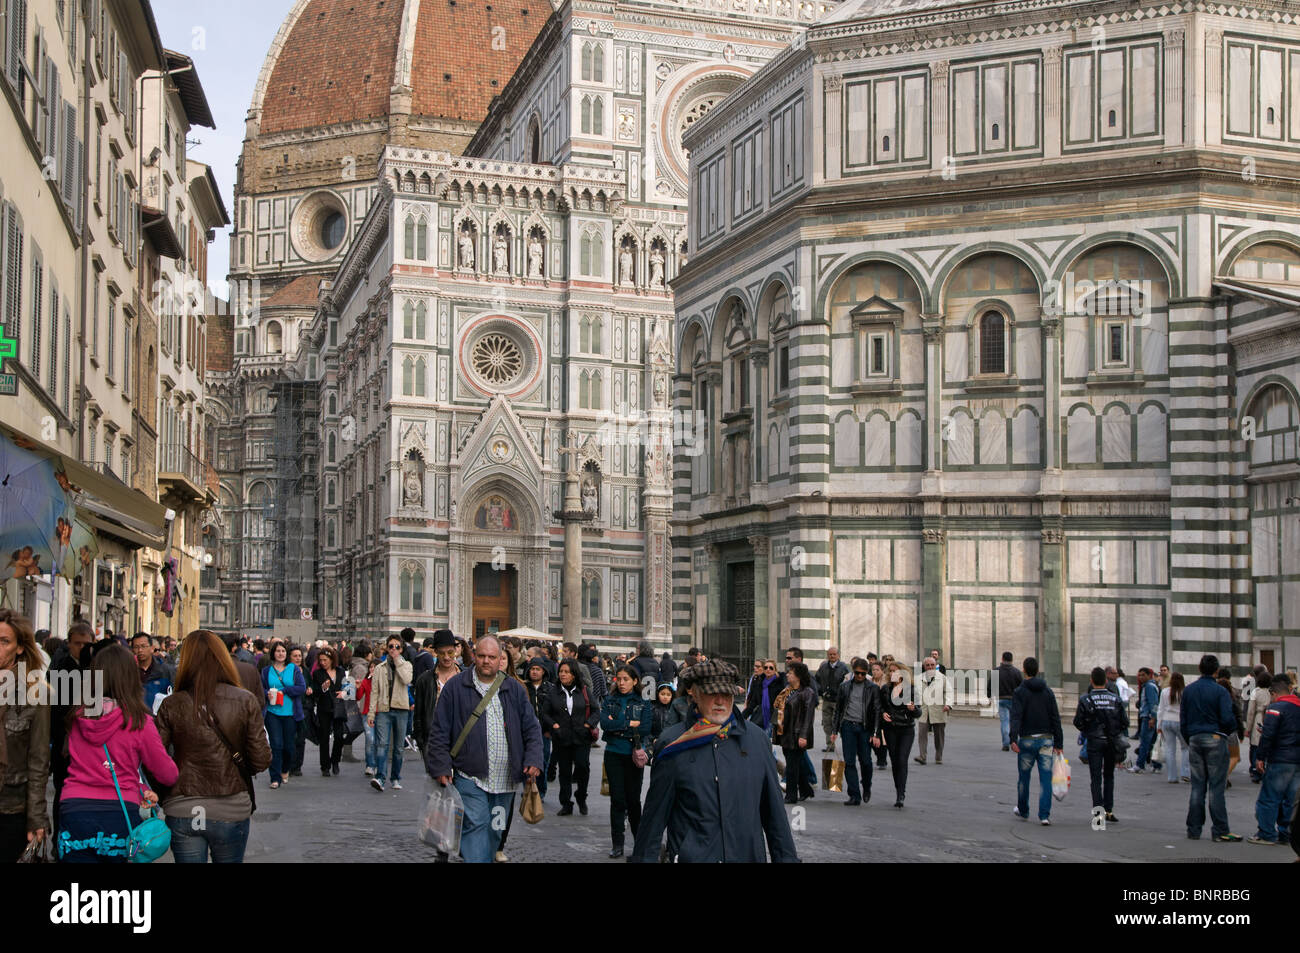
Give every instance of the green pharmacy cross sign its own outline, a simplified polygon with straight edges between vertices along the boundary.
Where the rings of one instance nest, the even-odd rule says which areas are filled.
[[[5,326],[0,325],[0,371],[4,370],[10,358],[17,358],[17,338],[12,339],[7,337]],[[18,392],[16,375],[11,373],[0,373],[0,396],[16,396]]]

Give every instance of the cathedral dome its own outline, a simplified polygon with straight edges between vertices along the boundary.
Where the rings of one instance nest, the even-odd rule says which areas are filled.
[[[259,77],[249,115],[263,135],[348,123],[385,120],[404,96],[390,95],[408,90],[410,115],[478,123],[486,116],[492,97],[502,90],[553,10],[548,0],[297,0],[274,40]]]

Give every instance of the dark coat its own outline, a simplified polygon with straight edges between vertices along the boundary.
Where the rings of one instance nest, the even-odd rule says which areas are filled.
[[[412,736],[421,751],[426,750],[429,733],[433,723],[434,713],[440,693],[436,668],[427,671],[414,681],[413,688],[415,698],[412,719]]]
[[[1089,751],[1107,744],[1114,744],[1115,740],[1126,738],[1129,722],[1126,706],[1121,702],[1118,695],[1107,690],[1093,687],[1079,699],[1073,724],[1087,739]]]
[[[664,656],[660,661],[660,678],[661,682],[673,682],[676,680],[679,668],[678,664],[666,652]]]
[[[674,699],[664,717],[664,728],[677,724],[683,723],[687,718],[691,703],[689,696],[684,695]]]
[[[1300,764],[1300,698],[1293,692],[1274,701],[1265,711],[1260,741],[1257,752],[1257,759],[1273,764]]]
[[[599,726],[600,708],[590,703],[590,692],[583,686],[579,685],[573,701],[573,714],[568,713],[566,691],[558,684],[542,698],[540,712],[540,720],[545,732],[550,735],[554,746],[590,746],[593,742],[591,729]],[[553,728],[558,723],[559,728]]]
[[[627,695],[617,692],[606,697],[601,704],[600,726],[607,751],[616,754],[631,754],[635,747],[645,747],[650,739],[653,720],[652,703],[643,699],[635,689]],[[635,728],[630,725],[631,720],[640,723]]]
[[[529,681],[525,681],[525,689],[527,693],[535,715],[537,716],[540,724],[542,719],[541,708],[545,698],[554,688],[554,684],[544,678],[539,684],[535,685]],[[543,724],[542,729],[543,735],[549,735],[549,725]]]
[[[434,778],[453,775],[453,769],[468,777],[486,777],[488,770],[487,718],[482,716],[471,730],[457,756],[453,760],[450,750],[482,697],[474,686],[474,669],[469,669],[447,680],[436,705],[425,754],[426,770]],[[509,777],[513,783],[522,782],[525,767],[543,768],[541,731],[523,685],[513,678],[505,677],[496,695],[501,704],[510,762]]]
[[[312,691],[310,700],[318,724],[323,725],[326,731],[331,730],[332,721],[346,718],[346,711],[342,702],[338,697],[338,693],[342,691],[342,681],[344,674],[341,669],[336,668],[332,677],[328,675],[322,665],[311,673]],[[332,683],[328,691],[322,687],[327,679]]]
[[[1043,678],[1036,676],[1022,681],[1013,691],[1009,729],[1011,738],[1018,742],[1020,737],[1038,734],[1052,734],[1054,748],[1061,749],[1064,745],[1063,731],[1058,707],[1054,694]]]
[[[863,719],[860,723],[869,736],[874,736],[879,731],[882,703],[879,687],[867,677],[865,681],[866,689],[866,697],[864,705]],[[842,726],[844,722],[851,688],[856,683],[850,678],[841,682],[836,694],[834,721],[834,733],[842,733]]]
[[[630,862],[657,863],[665,830],[669,852],[680,862],[717,862],[764,863],[770,854],[772,862],[799,862],[770,745],[764,730],[740,718],[735,710],[736,721],[725,739],[666,758],[655,757],[650,783]],[[688,728],[684,721],[665,730],[655,750],[659,752]]]
[[[637,670],[643,680],[648,677],[654,678],[654,684],[655,689],[662,678],[660,663],[652,656],[637,656],[630,663],[633,668]]]
[[[769,726],[762,724],[762,680],[760,680],[755,688],[751,693],[751,697],[747,699],[746,707],[743,713],[746,718],[758,724],[764,729]],[[784,674],[778,673],[772,683],[768,686],[769,702],[769,718],[774,716],[774,700],[786,686],[786,680]]]
[[[813,737],[816,705],[816,694],[810,685],[793,691],[786,697],[782,733],[779,739],[780,746],[786,751],[795,751],[799,749],[798,741],[803,738],[806,742],[806,748],[810,750],[815,746]]]
[[[901,696],[896,700],[893,695],[894,685],[888,682],[881,690],[882,704],[881,729],[890,728],[908,728],[913,726],[922,713],[920,702],[919,693],[910,682],[905,682]],[[891,721],[884,721],[884,714],[890,714]],[[906,708],[909,702],[915,705],[914,709]]]

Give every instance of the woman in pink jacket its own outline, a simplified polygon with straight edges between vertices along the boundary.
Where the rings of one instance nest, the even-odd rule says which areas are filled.
[[[179,770],[166,751],[145,702],[137,664],[129,650],[110,642],[95,654],[91,667],[101,701],[73,710],[68,719],[69,774],[62,791],[58,848],[61,861],[69,863],[123,863],[128,860],[127,846],[130,829],[139,823],[140,804],[157,805],[157,796],[144,782],[142,768],[160,785],[174,784]],[[126,812],[119,801],[112,771],[116,774]]]

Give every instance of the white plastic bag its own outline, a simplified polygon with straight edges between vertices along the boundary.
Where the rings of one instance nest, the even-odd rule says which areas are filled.
[[[421,816],[418,837],[421,842],[437,850],[454,857],[459,854],[460,842],[464,816],[463,800],[454,784],[442,785],[434,781]]]
[[[1052,789],[1053,797],[1058,801],[1063,801],[1069,790],[1071,779],[1071,772],[1068,760],[1063,754],[1055,754],[1052,771]]]

